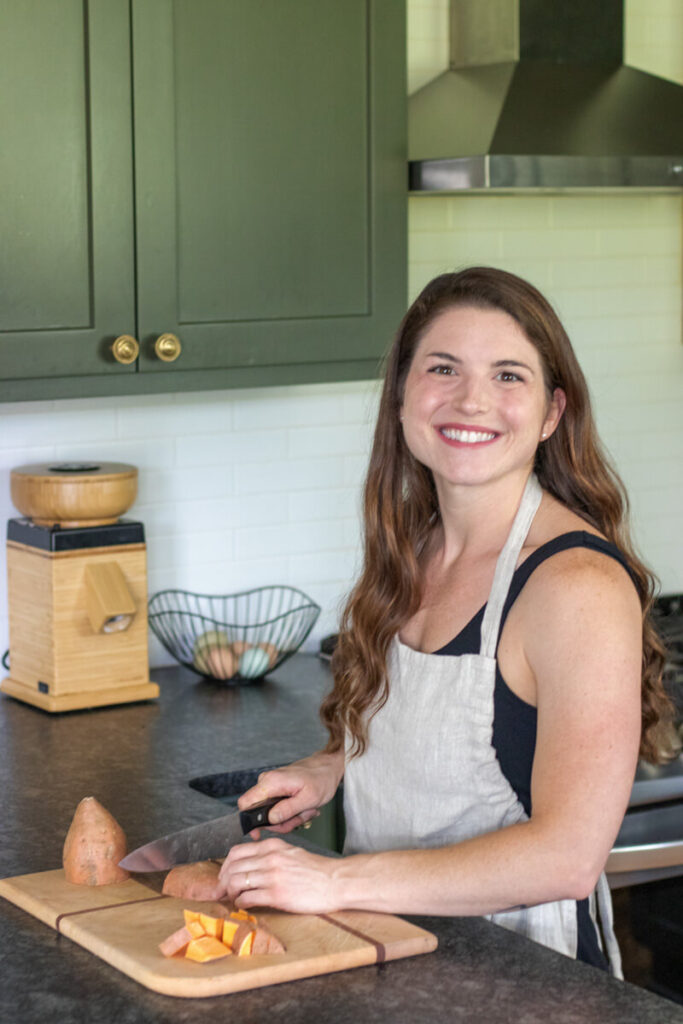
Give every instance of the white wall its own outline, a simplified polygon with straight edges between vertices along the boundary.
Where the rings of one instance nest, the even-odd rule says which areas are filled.
[[[16,514],[9,499],[9,469],[32,462],[89,458],[129,462],[140,468],[140,496],[129,514],[144,521],[148,544],[150,593],[172,586],[216,594],[280,581],[301,587],[324,607],[308,648],[336,626],[338,605],[351,583],[359,554],[358,501],[378,389],[375,382],[162,396],[19,403],[0,405],[0,524]],[[635,531],[642,551],[661,577],[663,591],[683,590],[683,347],[681,335],[681,199],[676,196],[555,196],[525,197],[422,197],[409,200],[409,298],[435,273],[474,261],[496,264],[527,276],[550,296],[568,326],[593,391],[600,428],[632,493]],[[446,36],[447,0],[409,0],[409,72],[413,89],[441,70],[447,59]],[[665,73],[683,80],[680,42],[683,12],[665,0],[648,0],[648,50],[639,64],[661,59]],[[636,50],[645,0],[628,0],[628,46]],[[5,586],[0,587],[0,652],[8,646]],[[153,640],[150,653],[153,666],[169,663],[169,656]],[[4,544],[0,548],[0,581],[5,579]]]

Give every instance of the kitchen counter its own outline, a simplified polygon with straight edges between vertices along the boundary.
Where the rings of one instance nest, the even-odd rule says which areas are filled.
[[[570,1024],[665,1024],[683,1021],[683,1008],[476,918],[410,918],[439,936],[439,947],[433,954],[216,998],[185,1000],[152,993],[19,909],[0,899],[0,968],[3,984],[3,1022],[29,1024],[39,1021],[192,1024],[215,1014],[250,1024],[283,1019],[289,1024],[335,1024],[470,1021]],[[0,698],[0,877],[59,868],[64,836],[79,799],[92,794],[119,820],[132,848],[156,836],[225,813],[223,804],[187,786],[192,777],[287,762],[319,748],[326,736],[316,714],[320,699],[330,684],[329,669],[313,655],[301,654],[288,661],[265,682],[238,688],[219,687],[177,667],[151,673],[162,689],[158,701],[53,716],[4,696]]]

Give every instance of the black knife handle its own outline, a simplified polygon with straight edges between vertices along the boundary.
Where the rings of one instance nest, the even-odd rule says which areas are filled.
[[[267,827],[268,823],[268,816],[270,809],[286,797],[284,795],[269,799],[259,804],[240,812],[240,822],[244,835],[248,834],[251,830],[261,827]]]

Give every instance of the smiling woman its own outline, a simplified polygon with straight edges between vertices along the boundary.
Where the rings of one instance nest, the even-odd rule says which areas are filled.
[[[320,912],[351,907],[401,913],[481,915],[564,953],[621,975],[604,867],[627,805],[638,753],[653,760],[660,756],[657,728],[670,710],[661,685],[663,651],[649,620],[654,579],[634,554],[626,524],[627,499],[596,438],[586,383],[566,334],[550,305],[530,283],[494,268],[472,268],[431,281],[408,310],[390,353],[365,490],[365,556],[363,569],[347,603],[333,663],[335,686],[321,710],[331,737],[326,750],[287,768],[266,772],[240,800],[240,806],[282,795],[269,816],[283,832],[312,817],[343,780],[347,857],[333,862],[272,839],[231,849],[220,874],[242,906],[267,904],[295,911]]]

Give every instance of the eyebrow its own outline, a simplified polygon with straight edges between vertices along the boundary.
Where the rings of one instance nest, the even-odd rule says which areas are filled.
[[[535,371],[530,365],[518,360],[508,359],[500,359],[491,364],[494,368],[511,367],[518,367],[526,369],[533,375],[535,375]],[[455,364],[462,365],[462,360],[448,353],[435,351],[427,353],[427,357],[439,358]]]

